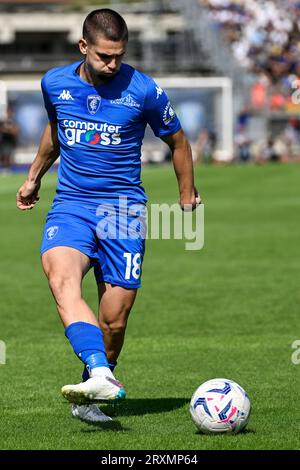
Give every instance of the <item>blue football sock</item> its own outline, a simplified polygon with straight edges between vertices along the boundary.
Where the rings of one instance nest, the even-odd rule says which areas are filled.
[[[65,334],[72,346],[75,353],[84,363],[87,369],[90,370],[97,367],[109,367],[106,355],[105,345],[104,344],[102,331],[97,326],[84,322],[76,322],[69,325],[65,330]]]

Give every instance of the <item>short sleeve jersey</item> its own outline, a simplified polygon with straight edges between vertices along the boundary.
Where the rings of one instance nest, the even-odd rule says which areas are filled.
[[[156,136],[161,137],[176,133],[181,127],[178,119],[165,92],[157,85],[153,79],[124,63],[114,78],[107,83],[95,86],[81,79],[77,72],[81,62],[77,62],[73,64],[49,70],[42,79],[42,90],[46,109],[50,122],[57,122],[60,151],[60,160],[56,200],[84,201],[98,204],[103,199],[126,196],[134,202],[146,203],[145,193],[141,180],[141,148],[147,122]]]

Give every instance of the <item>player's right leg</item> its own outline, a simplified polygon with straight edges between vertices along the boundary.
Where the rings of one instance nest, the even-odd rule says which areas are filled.
[[[63,246],[56,246],[43,253],[42,258],[42,263],[44,271],[48,279],[49,286],[55,300],[58,312],[65,327],[67,327],[73,323],[78,322],[86,322],[97,327],[99,326],[96,318],[94,314],[83,298],[81,290],[81,283],[84,276],[90,268],[90,261],[89,257],[74,248]]]
[[[77,227],[73,219],[70,225],[65,220],[49,227],[46,224],[42,246],[42,264],[49,281],[49,285],[55,299],[58,311],[65,327],[65,333],[71,344],[76,354],[82,361],[89,371],[90,377],[86,382],[73,385],[67,385],[62,388],[62,395],[71,402],[79,404],[124,399],[126,394],[122,386],[114,377],[108,365],[105,347],[102,332],[93,313],[82,297],[81,288],[82,279],[90,266],[90,260],[92,256],[87,249],[86,237],[90,234],[84,232],[88,230],[86,225],[81,224]],[[84,237],[84,248],[80,244],[80,237]],[[59,233],[53,236],[53,231],[59,227]],[[69,246],[64,246],[66,238]],[[55,222],[51,219],[50,224]]]

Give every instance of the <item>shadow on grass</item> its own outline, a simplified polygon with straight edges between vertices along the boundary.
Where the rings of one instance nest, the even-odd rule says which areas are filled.
[[[232,438],[234,435],[234,437],[239,436],[250,434],[255,434],[256,432],[255,430],[246,428],[247,429],[244,429],[238,433],[219,433],[203,434],[201,431],[197,430],[196,429],[195,434],[203,436],[213,437],[218,436],[228,436]]]
[[[129,431],[130,429],[131,428],[123,427],[120,422],[116,421],[111,421],[109,422],[90,423],[86,423],[86,424],[89,428],[83,428],[82,427],[81,432],[86,433],[91,433],[99,431],[103,432],[112,431],[118,432],[123,431]]]
[[[190,400],[186,398],[142,398],[138,399],[127,399],[123,402],[118,404],[108,404],[100,408],[106,413],[111,416],[135,416],[158,413],[162,413],[172,411],[178,409],[187,404]]]

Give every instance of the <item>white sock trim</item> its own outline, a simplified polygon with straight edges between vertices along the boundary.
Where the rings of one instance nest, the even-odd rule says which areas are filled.
[[[105,375],[111,377],[113,377],[113,375],[109,367],[101,366],[103,367],[97,367],[90,370],[90,377],[101,376]]]

